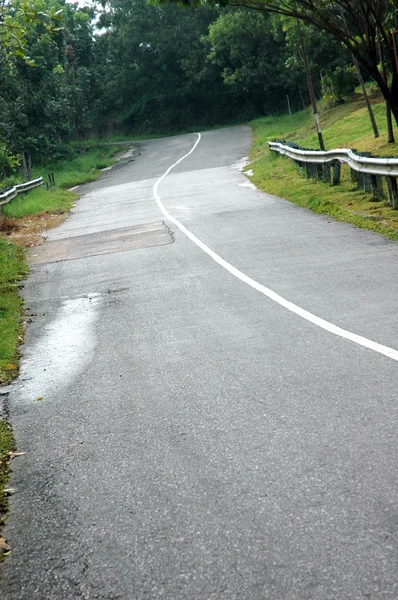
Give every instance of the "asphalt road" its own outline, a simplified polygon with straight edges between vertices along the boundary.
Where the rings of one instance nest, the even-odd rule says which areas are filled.
[[[154,186],[167,169],[192,149],[199,136],[193,135],[143,142],[138,159],[107,173],[99,182],[82,188],[83,195],[67,222],[51,232],[45,246],[31,251],[32,271],[23,293],[33,316],[25,346],[20,379],[7,401],[19,448],[27,453],[13,461],[11,516],[5,533],[14,550],[3,568],[2,600],[121,599],[125,600],[394,599],[398,598],[398,408],[397,315],[398,283],[398,245],[370,232],[311,213],[254,189],[234,165],[249,151],[250,129],[240,127],[204,133],[195,149],[158,184],[159,204],[155,201]],[[344,337],[344,331],[362,336],[358,343]],[[284,306],[272,291],[293,304]],[[174,220],[165,218],[160,202]],[[302,308],[316,318],[307,320]],[[377,344],[387,347],[387,357]]]

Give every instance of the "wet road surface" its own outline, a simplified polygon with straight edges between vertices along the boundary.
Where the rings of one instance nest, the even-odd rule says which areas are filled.
[[[7,401],[21,456],[13,461],[11,514],[5,534],[14,549],[3,569],[0,597],[8,600],[139,599],[197,600],[320,599],[398,598],[397,359],[398,245],[375,234],[311,213],[254,189],[236,167],[249,150],[251,132],[246,126],[204,133],[194,151],[177,164],[199,141],[195,134],[141,143],[138,160],[107,173],[100,181],[81,188],[82,196],[68,221],[50,233],[46,245],[31,252],[32,270],[23,293],[33,316],[26,340],[21,375]],[[392,358],[323,329],[239,279],[233,269],[325,322],[392,350]],[[233,268],[229,270],[185,234],[184,229]],[[156,188],[169,220],[154,199],[154,186],[172,164],[173,168]]]

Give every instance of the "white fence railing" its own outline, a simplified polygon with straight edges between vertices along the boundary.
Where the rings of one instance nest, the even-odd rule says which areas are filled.
[[[6,192],[0,195],[0,207],[1,207],[9,202],[13,199],[19,194],[23,193],[40,186],[44,183],[42,177],[17,185]]]
[[[336,186],[340,181],[340,164],[347,164],[357,175],[358,186],[367,191],[372,192],[375,200],[385,197],[381,178],[386,176],[388,200],[391,206],[398,209],[398,191],[397,187],[398,167],[398,158],[387,158],[367,156],[362,156],[349,149],[344,148],[327,151],[306,150],[292,145],[280,142],[268,142],[269,149],[292,159],[301,166],[306,168],[308,177],[319,176],[319,170],[311,174],[310,165],[331,167],[335,167],[335,176],[332,181]],[[325,177],[330,179],[330,168],[329,175]]]

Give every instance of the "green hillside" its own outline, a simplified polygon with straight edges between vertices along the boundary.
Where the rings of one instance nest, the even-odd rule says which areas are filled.
[[[371,195],[357,190],[356,185],[351,180],[349,169],[346,165],[342,166],[341,185],[334,187],[325,183],[305,178],[291,160],[282,158],[278,154],[269,151],[267,142],[276,139],[282,139],[295,142],[307,148],[319,148],[311,109],[291,115],[270,116],[252,121],[253,134],[253,144],[251,154],[251,163],[248,168],[253,170],[252,182],[261,190],[282,197],[299,205],[319,213],[324,213],[357,226],[379,232],[391,239],[398,240],[398,211],[388,206],[387,201],[375,202]],[[381,156],[398,156],[398,145],[387,143],[385,104],[377,98],[373,98],[373,108],[381,136],[375,140],[371,127],[368,114],[362,98],[356,96],[352,101],[331,109],[327,109],[320,105],[320,115],[326,149],[343,148],[351,148],[360,151],[368,151]]]

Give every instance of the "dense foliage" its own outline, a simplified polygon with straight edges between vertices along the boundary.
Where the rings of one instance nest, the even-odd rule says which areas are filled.
[[[101,4],[65,4],[65,0],[9,0],[0,9],[0,170],[7,177],[20,165],[28,177],[31,162],[42,163],[55,158],[68,158],[73,151],[72,142],[78,143],[92,135],[164,133],[243,121],[272,112],[286,111],[289,104],[293,112],[309,102],[295,19],[286,16],[235,8],[204,5],[188,10],[174,4],[163,6],[148,4],[146,0],[109,0]],[[330,101],[340,101],[355,85],[350,54],[337,40],[310,24],[303,27],[317,94],[323,92]]]

